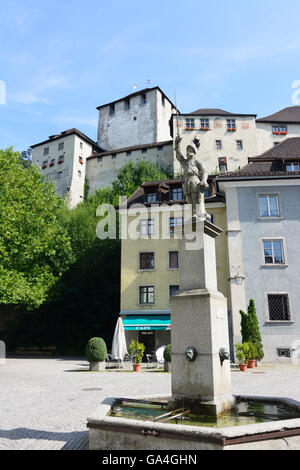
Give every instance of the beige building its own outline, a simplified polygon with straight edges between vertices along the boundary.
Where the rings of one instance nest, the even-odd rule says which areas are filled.
[[[247,163],[249,157],[253,156],[257,153],[256,130],[256,115],[238,114],[231,113],[218,109],[200,109],[189,114],[172,115],[172,124],[174,139],[178,134],[182,139],[182,149],[192,142],[198,147],[199,156],[208,170],[211,174],[222,173],[229,171],[234,171]],[[175,172],[180,173],[180,165],[176,160],[175,165]]]
[[[123,319],[128,345],[132,339],[145,343],[146,348],[146,354],[150,354],[161,346],[169,344],[170,340],[171,319],[170,302],[171,296],[179,289],[179,273],[180,261],[178,253],[178,240],[174,234],[174,228],[182,223],[183,211],[186,204],[182,188],[182,180],[144,183],[127,201],[129,214],[124,206],[120,210],[121,217],[125,217],[128,226],[134,222],[137,228],[137,234],[135,238],[122,239],[121,269],[121,315]],[[227,298],[229,294],[228,285],[226,238],[225,228],[226,224],[226,214],[224,197],[214,192],[214,181],[211,179],[210,186],[211,195],[207,193],[206,204],[207,210],[212,216],[212,221],[225,230],[217,240],[216,246],[217,264],[218,288]],[[134,207],[138,208],[136,213],[130,214]]]
[[[32,145],[32,161],[33,165],[37,165],[41,168],[41,172],[47,181],[53,182],[59,195],[67,198],[69,207],[72,208],[84,200],[84,189],[86,173],[87,159],[92,153],[102,151],[97,144],[77,129],[73,128],[56,135],[51,136],[46,140],[38,144]]]
[[[257,154],[260,154],[270,149],[275,145],[280,143],[287,138],[296,137],[300,137],[300,106],[292,106],[279,111],[269,116],[261,118],[256,120],[257,136]]]
[[[157,164],[162,168],[174,171],[173,150],[173,140],[166,141],[124,148],[113,151],[98,153],[90,156],[87,160],[87,179],[89,183],[89,194],[92,194],[101,187],[105,187],[111,184],[118,176],[122,167],[131,161],[135,164],[141,161],[145,161]]]

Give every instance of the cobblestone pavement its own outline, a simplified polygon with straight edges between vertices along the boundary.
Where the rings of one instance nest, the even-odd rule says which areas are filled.
[[[86,419],[107,396],[127,396],[147,394],[168,394],[171,390],[171,375],[148,370],[139,374],[122,371],[113,371],[98,373],[89,372],[87,362],[83,359],[23,359],[8,359],[5,366],[0,366],[0,450],[50,449],[57,450],[87,449],[88,435],[86,424]],[[238,394],[291,397],[300,401],[300,366],[281,365],[264,365],[250,372],[243,373],[236,371],[232,372],[233,393]]]

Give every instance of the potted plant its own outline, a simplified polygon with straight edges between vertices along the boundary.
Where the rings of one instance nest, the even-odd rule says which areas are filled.
[[[141,364],[145,350],[145,345],[136,341],[132,340],[130,345],[129,348],[129,353],[132,357],[134,361],[133,368],[134,372],[140,372]]]
[[[171,372],[171,345],[169,345],[165,348],[164,353],[164,358],[165,362],[164,363],[164,371],[167,372]]]
[[[238,343],[235,345],[236,351],[236,356],[239,362],[239,366],[241,371],[246,371],[247,369],[247,364],[249,357],[249,345],[246,343]]]
[[[99,372],[105,370],[105,360],[107,356],[107,349],[105,341],[101,338],[96,337],[89,340],[87,344],[85,354],[86,352],[86,357],[90,364],[90,370]]]
[[[255,368],[256,364],[257,354],[257,349],[255,345],[251,342],[250,342],[248,343],[247,343],[249,348],[249,352],[248,357],[249,357],[247,366],[249,367],[247,368]]]

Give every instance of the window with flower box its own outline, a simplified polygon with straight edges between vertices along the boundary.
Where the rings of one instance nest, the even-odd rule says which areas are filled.
[[[48,161],[47,160],[43,162],[42,169],[46,169],[48,166]]]
[[[200,121],[200,128],[201,130],[205,130],[205,131],[209,130],[209,119],[203,118]]]
[[[273,125],[272,127],[272,131],[274,135],[286,135],[288,134],[288,130],[286,125]]]
[[[55,159],[52,159],[50,162],[49,166],[52,167],[55,165]]]
[[[234,119],[228,119],[227,122],[227,131],[236,131],[236,120]]]
[[[186,121],[186,125],[185,130],[194,130],[195,128],[195,119],[193,118],[187,118]]]
[[[64,155],[62,155],[59,157],[58,164],[60,164],[64,163]]]

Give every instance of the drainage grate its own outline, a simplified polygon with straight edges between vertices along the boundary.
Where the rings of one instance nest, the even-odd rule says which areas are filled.
[[[102,388],[88,388],[87,389],[83,389],[81,390],[85,392],[96,391],[102,391]]]

